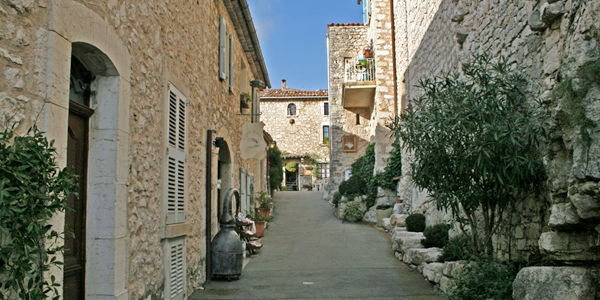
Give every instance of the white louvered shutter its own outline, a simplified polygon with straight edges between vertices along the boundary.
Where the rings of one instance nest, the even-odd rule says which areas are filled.
[[[233,39],[233,35],[229,35],[229,41],[228,39],[229,47],[229,72],[228,76],[229,86],[229,92],[233,94],[234,85],[233,81],[234,63],[234,52],[233,45],[234,47]]]
[[[219,31],[219,79],[223,81],[227,80],[227,44],[226,23],[224,18],[221,14],[220,18]]]
[[[365,26],[368,25],[369,25],[370,9],[370,0],[363,0],[363,22]]]
[[[171,84],[169,84],[168,115],[168,134],[167,157],[167,183],[166,181],[167,191],[166,195],[167,201],[167,224],[186,222],[186,186],[187,182],[186,177],[186,141],[187,99]]]
[[[171,239],[167,241],[166,258],[166,269],[167,273],[165,285],[165,299],[174,300],[183,300],[185,297],[186,265],[185,252],[185,238],[181,238]]]

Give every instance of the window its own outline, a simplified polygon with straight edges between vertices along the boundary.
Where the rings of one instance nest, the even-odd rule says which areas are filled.
[[[229,37],[228,45],[229,57],[229,74],[228,78],[229,88],[229,92],[232,93],[234,92],[233,74],[234,70],[234,62],[233,41],[233,35],[230,34]]]
[[[187,126],[186,122],[187,118],[187,108],[188,102],[181,92],[170,83],[168,85],[168,122],[166,132],[168,134],[167,151],[166,180],[166,191],[165,195],[166,203],[166,224],[182,223],[186,221],[186,196],[187,192],[186,179],[186,144]]]
[[[329,102],[324,102],[324,115],[329,115]]]
[[[329,178],[329,164],[327,163],[319,163],[317,167],[318,167],[318,179],[322,179]]]
[[[296,114],[296,105],[294,103],[290,103],[287,108],[287,115],[290,116],[295,116]]]
[[[220,18],[219,29],[219,79],[224,82],[227,78],[227,42],[226,23],[224,18],[221,14]]]
[[[356,125],[360,125],[360,114],[356,114]]]
[[[183,300],[185,297],[185,288],[186,272],[185,237],[178,237],[180,238],[168,239],[166,243],[165,256],[165,299],[174,300]]]
[[[365,26],[369,25],[370,18],[371,14],[370,5],[370,0],[362,0],[363,4],[363,22]]]
[[[323,126],[323,143],[325,143],[326,138],[330,137],[329,136],[329,126],[327,125],[325,126]]]

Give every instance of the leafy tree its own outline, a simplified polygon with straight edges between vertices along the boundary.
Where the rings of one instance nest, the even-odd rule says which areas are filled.
[[[489,255],[493,254],[492,238],[502,221],[507,208],[530,195],[540,191],[546,177],[538,148],[539,138],[543,133],[537,117],[527,104],[524,92],[524,79],[509,69],[505,59],[493,63],[489,55],[474,55],[471,63],[463,65],[464,80],[456,73],[449,73],[444,76],[421,80],[422,96],[413,100],[413,104],[401,117],[401,122],[395,122],[390,126],[402,141],[405,148],[414,154],[415,160],[411,163],[412,179],[417,186],[427,190],[439,209],[449,210],[466,234],[465,224],[470,228],[471,245],[475,254],[485,251]],[[483,242],[481,242],[477,216],[480,212],[482,217]]]
[[[43,133],[34,128],[24,136],[14,136],[13,132],[6,130],[0,134],[0,279],[0,299],[8,298],[31,299],[59,299],[54,275],[48,280],[43,275],[52,266],[63,265],[54,255],[62,252],[64,247],[55,245],[56,240],[63,238],[48,222],[55,213],[66,211],[67,196],[77,190],[77,184],[74,178],[68,175],[67,170],[58,168],[55,158],[56,152],[52,141],[48,142]]]
[[[280,150],[276,146],[269,151],[269,182],[271,190],[275,190],[277,188],[281,186],[283,179],[283,163],[282,154]]]

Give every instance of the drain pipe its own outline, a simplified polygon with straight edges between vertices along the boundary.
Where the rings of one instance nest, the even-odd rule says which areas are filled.
[[[213,135],[217,131],[213,130],[207,130],[206,151],[206,178],[205,182],[206,194],[206,209],[205,211],[206,215],[205,220],[206,218],[205,226],[206,224],[206,259],[205,263],[206,269],[206,282],[211,282],[212,273],[212,267],[211,263],[212,259],[212,250],[211,252],[212,244],[212,185],[212,157]]]
[[[394,119],[398,114],[398,92],[397,75],[396,52],[396,43],[395,32],[396,30],[395,23],[394,0],[390,0],[391,18],[391,26],[392,54],[393,77],[394,89]]]

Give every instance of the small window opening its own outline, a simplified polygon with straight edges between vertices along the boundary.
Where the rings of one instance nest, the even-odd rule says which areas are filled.
[[[360,125],[360,114],[356,114],[356,125]]]
[[[290,103],[287,108],[287,115],[291,116],[295,116],[296,114],[296,107],[294,103]]]

